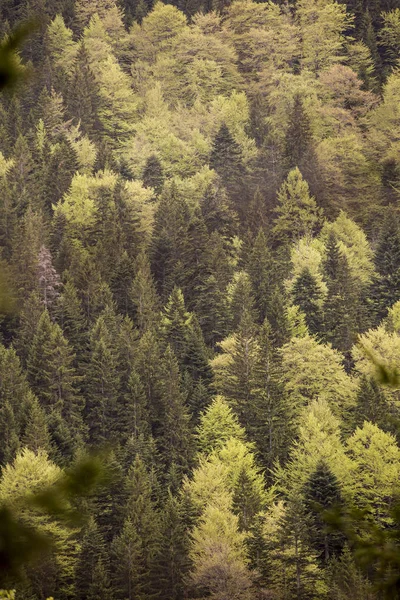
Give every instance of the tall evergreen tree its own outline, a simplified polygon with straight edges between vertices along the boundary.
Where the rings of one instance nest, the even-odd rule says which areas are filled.
[[[321,291],[315,279],[308,268],[303,269],[303,270],[295,281],[292,290],[293,303],[298,306],[303,313],[305,314],[307,326],[311,334],[320,334],[322,330],[322,323],[323,323],[321,307],[320,305],[322,297]]]
[[[380,233],[375,253],[375,266],[377,274],[372,283],[370,289],[370,296],[372,307],[376,316],[377,321],[383,318],[387,314],[387,310],[397,301],[400,295],[400,246],[399,223],[398,216],[394,209],[389,209],[384,219]]]
[[[331,231],[326,247],[326,256],[324,264],[324,269],[328,290],[327,297],[324,304],[324,319],[325,337],[336,348],[345,353],[349,352],[355,340],[355,336],[357,329],[357,299],[354,286],[354,282],[350,273],[347,260],[343,253],[340,250],[336,240],[335,235]]]
[[[153,154],[149,156],[147,160],[143,171],[142,178],[144,186],[153,188],[157,196],[161,193],[164,181],[164,175],[162,166],[158,156]]]
[[[85,393],[86,399],[85,418],[89,431],[89,441],[95,445],[102,444],[108,441],[115,440],[116,430],[119,424],[115,422],[119,390],[118,356],[111,338],[111,333],[108,329],[104,316],[100,316],[97,321],[90,335],[90,356],[85,379]]]
[[[242,151],[239,144],[234,138],[226,124],[222,123],[213,141],[209,163],[211,168],[215,170],[220,177],[222,182],[235,206],[236,209],[243,218],[245,210],[245,190],[243,178],[245,177],[246,171],[243,160]]]
[[[311,543],[313,547],[318,553],[319,559],[326,564],[334,556],[339,556],[343,548],[344,542],[344,537],[341,533],[329,531],[329,526],[324,519],[323,511],[335,509],[340,509],[343,503],[340,487],[337,479],[325,463],[321,460],[306,483],[304,490],[305,505],[310,517],[310,523],[311,527],[310,532]]]

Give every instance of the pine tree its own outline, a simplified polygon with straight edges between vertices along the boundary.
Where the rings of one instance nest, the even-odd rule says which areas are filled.
[[[123,523],[126,500],[126,495],[124,489],[124,474],[122,466],[114,451],[110,451],[104,456],[103,463],[103,467],[106,478],[103,484],[96,489],[94,494],[91,496],[90,513],[95,520],[100,534],[107,549],[115,536],[121,531]]]
[[[255,240],[250,252],[246,269],[249,275],[254,295],[255,307],[259,315],[260,321],[263,322],[267,315],[271,299],[271,294],[276,277],[276,269],[272,255],[264,231],[260,229]]]
[[[147,402],[142,383],[137,373],[133,370],[130,375],[126,388],[119,401],[117,409],[118,435],[120,442],[127,441],[128,437],[148,439],[150,435],[150,418],[148,412]]]
[[[239,145],[233,137],[226,124],[222,123],[213,141],[209,162],[210,168],[214,169],[221,178],[222,182],[239,213],[244,215],[245,207],[245,201],[244,197],[245,191],[243,183],[243,179],[245,175],[245,168],[243,160],[242,151]]]
[[[3,467],[9,463],[11,463],[20,447],[19,436],[19,428],[14,413],[13,409],[10,403],[7,401],[1,403],[0,410],[0,434],[2,442],[0,452],[0,463]]]
[[[293,285],[292,291],[293,303],[298,306],[301,311],[305,314],[307,327],[312,335],[321,334],[323,321],[321,307],[320,305],[322,297],[321,291],[315,279],[308,268],[305,268],[296,279]]]
[[[26,425],[22,439],[23,446],[28,448],[36,453],[40,450],[50,453],[51,449],[51,439],[48,426],[48,421],[46,418],[46,414],[35,397],[32,397],[29,408],[27,412],[27,416]]]
[[[132,551],[136,553],[139,570],[132,575],[137,577],[136,585],[143,586],[143,593],[152,596],[154,583],[156,559],[160,541],[160,531],[159,516],[156,510],[153,498],[153,491],[151,482],[142,459],[137,455],[130,469],[125,481],[126,513],[123,535],[125,529],[125,543],[132,543]],[[129,568],[129,564],[125,562],[124,569]]]
[[[381,427],[386,431],[390,422],[390,407],[387,399],[383,391],[375,379],[362,376],[358,387],[356,399],[356,404],[354,408],[354,427],[361,427],[365,421],[369,421]]]
[[[166,600],[179,600],[185,592],[185,579],[189,570],[189,537],[182,508],[182,503],[176,498],[169,493],[162,510],[160,526],[160,546],[155,560],[157,573],[158,573],[157,590],[160,596]]]
[[[86,405],[85,410],[85,418],[89,431],[90,443],[96,445],[115,439],[115,430],[118,425],[115,421],[119,390],[118,357],[116,351],[111,342],[111,334],[107,327],[104,316],[100,316],[92,330],[90,337],[90,347],[89,362],[86,373],[85,386]]]
[[[170,295],[167,303],[164,309],[161,322],[163,331],[166,341],[170,346],[179,362],[182,364],[187,352],[188,337],[191,326],[192,317],[191,313],[187,312],[185,306],[185,301],[181,289],[174,287]]]
[[[171,292],[174,286],[183,287],[185,275],[185,258],[188,242],[188,230],[190,219],[189,209],[185,201],[179,197],[176,188],[172,185],[170,190],[164,190],[154,217],[154,229],[152,243],[152,268],[158,288],[162,297],[166,299]]]
[[[180,477],[188,471],[193,459],[193,441],[189,416],[186,404],[186,399],[182,392],[178,362],[170,346],[168,346],[163,357],[160,383],[161,405],[163,410],[162,429],[156,439],[166,473],[174,465]]]
[[[241,425],[250,430],[255,418],[254,412],[253,381],[259,354],[259,347],[255,335],[254,325],[249,315],[245,313],[235,334],[222,341],[220,345],[224,353],[221,357],[216,357],[211,363],[214,373],[214,385],[218,393],[226,397],[239,419]]]
[[[87,348],[87,338],[86,325],[81,303],[76,289],[74,285],[71,281],[67,281],[63,286],[62,293],[58,296],[56,304],[54,308],[55,318],[62,329],[65,336],[76,353],[76,363],[78,364],[82,361]]]
[[[105,561],[106,556],[105,543],[94,518],[90,516],[87,524],[84,530],[80,545],[80,549],[75,574],[77,597],[82,600],[94,599],[93,594],[94,588],[98,583],[98,567],[99,561]],[[98,596],[104,600],[104,595]]]
[[[210,235],[215,231],[219,233],[226,241],[231,239],[238,233],[238,217],[223,187],[215,184],[209,186],[206,190],[201,202],[200,206],[204,221]]]
[[[82,430],[81,411],[81,404],[79,399],[77,386],[78,382],[75,370],[73,365],[75,357],[59,326],[51,321],[48,311],[46,309],[40,318],[37,329],[30,348],[28,359],[28,376],[32,387],[45,411],[49,414],[56,410],[63,418],[68,430],[72,432],[78,440]]]
[[[98,113],[100,102],[98,86],[90,66],[88,55],[85,45],[81,43],[78,50],[70,83],[66,95],[66,99],[69,117],[74,120],[74,124],[80,124],[83,133],[96,138],[99,134],[101,129]]]
[[[349,269],[347,260],[340,250],[333,232],[331,232],[326,247],[326,256],[324,264],[324,269],[328,290],[327,297],[324,304],[324,326],[326,339],[336,348],[345,353],[349,352],[355,340],[355,336],[357,329],[357,325],[356,321],[357,315],[356,309],[357,301],[353,282]]]
[[[255,306],[255,299],[250,279],[248,275],[244,270],[235,274],[234,278],[228,289],[229,306],[229,310],[231,318],[231,326],[233,330],[236,330],[244,317],[255,324],[258,320],[258,316]]]
[[[311,543],[321,561],[326,564],[334,556],[339,556],[343,548],[344,542],[344,537],[341,533],[329,531],[329,526],[324,519],[323,511],[338,509],[342,506],[343,502],[339,482],[326,464],[321,460],[305,485],[304,492],[304,499],[306,508],[310,516],[310,533]]]
[[[400,291],[400,241],[398,219],[397,214],[393,209],[388,211],[383,222],[379,237],[375,254],[375,267],[378,275],[374,279],[371,285],[370,294],[371,302],[377,321],[381,320],[387,314],[387,310],[396,302],[399,297]]]
[[[124,522],[122,532],[113,541],[111,551],[112,555],[113,575],[113,588],[116,598],[123,600],[146,600],[152,597],[149,588],[149,574],[144,556],[141,537],[136,528],[129,517]]]
[[[131,299],[134,310],[134,320],[137,326],[142,333],[148,329],[153,327],[159,322],[160,302],[151,273],[150,264],[148,258],[143,251],[138,257],[135,265],[136,269],[136,274],[133,280],[131,290]]]
[[[277,458],[282,461],[286,458],[289,447],[295,433],[295,414],[291,405],[290,397],[286,394],[281,381],[281,362],[275,343],[275,338],[268,320],[264,321],[257,338],[258,348],[255,365],[253,369],[250,383],[253,400],[250,408],[252,409],[251,436],[256,443],[258,452],[263,465],[271,469]]]
[[[284,153],[284,161],[287,172],[292,170],[298,168],[304,176],[308,182],[314,183],[318,169],[317,157],[315,152],[310,120],[304,109],[303,103],[299,94],[295,94],[293,106],[290,112],[288,122],[288,126],[286,131]]]
[[[161,193],[163,186],[165,177],[164,176],[162,165],[157,155],[153,154],[148,157],[144,168],[142,176],[143,184],[146,187],[150,187],[154,189],[156,195],[159,196]]]

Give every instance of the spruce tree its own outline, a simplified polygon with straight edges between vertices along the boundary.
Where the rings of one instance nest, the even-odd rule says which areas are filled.
[[[162,429],[156,437],[156,441],[159,449],[165,472],[168,473],[173,466],[177,469],[178,477],[182,477],[188,470],[192,463],[194,450],[190,419],[186,404],[186,399],[182,391],[180,374],[177,360],[170,346],[168,346],[162,360],[162,367],[161,378],[159,382],[161,404],[163,411]]]
[[[321,334],[323,321],[321,307],[320,305],[322,297],[321,291],[315,279],[308,268],[305,268],[300,274],[295,281],[292,290],[293,303],[299,307],[301,311],[305,314],[307,327],[312,335]]]
[[[75,356],[72,351],[59,326],[51,321],[48,311],[46,309],[40,318],[37,329],[30,348],[27,367],[29,380],[33,390],[36,394],[42,407],[49,414],[56,410],[65,421],[65,426],[78,440],[82,432],[81,403],[78,392],[78,379],[74,367]]]
[[[174,286],[182,287],[186,276],[185,267],[185,259],[188,243],[188,230],[190,219],[189,209],[187,204],[179,195],[176,188],[173,184],[170,189],[163,192],[154,217],[154,229],[152,241],[152,270],[161,296],[166,299],[171,292]]]
[[[115,439],[117,425],[115,421],[119,391],[118,356],[111,340],[111,334],[107,327],[104,316],[100,316],[97,321],[90,335],[90,347],[89,362],[86,373],[84,390],[86,399],[85,414],[85,420],[89,430],[89,439],[91,444],[98,445]]]
[[[142,177],[144,187],[149,187],[153,188],[157,197],[161,193],[164,181],[164,175],[162,165],[157,155],[153,154],[148,157],[148,158],[144,167]]]
[[[136,325],[142,334],[148,329],[153,327],[159,322],[160,300],[157,293],[152,275],[148,258],[143,251],[138,257],[135,265],[136,273],[132,283],[131,292],[131,300],[134,312],[133,317]]]
[[[246,173],[241,149],[239,145],[232,135],[226,124],[222,123],[213,141],[209,162],[210,168],[214,169],[221,178],[223,184],[235,205],[236,210],[243,216],[245,211],[245,207],[244,203],[245,197],[245,191],[243,179]]]
[[[377,274],[372,283],[370,289],[371,306],[376,316],[376,320],[378,321],[385,317],[389,308],[397,301],[400,295],[400,246],[399,223],[398,216],[394,209],[389,209],[384,219],[380,232],[375,254],[375,266]]]
[[[269,308],[273,286],[276,281],[276,269],[271,250],[270,249],[264,231],[260,229],[249,254],[246,269],[249,275],[254,295],[255,307],[258,313],[260,321],[263,322],[267,315]]]
[[[169,493],[166,501],[163,507],[160,522],[160,543],[158,552],[155,560],[157,573],[158,573],[157,589],[159,596],[166,600],[179,600],[185,592],[185,579],[188,573],[190,564],[189,559],[189,536],[184,516],[184,512],[181,501]]]
[[[326,247],[326,255],[324,263],[324,271],[328,289],[327,297],[324,304],[324,322],[325,336],[326,340],[332,343],[333,347],[348,354],[355,340],[355,336],[357,329],[357,299],[354,286],[354,282],[350,273],[347,260],[340,250],[333,232],[331,232]]]
[[[390,429],[390,406],[384,392],[374,378],[369,378],[364,375],[360,380],[356,398],[356,404],[354,408],[354,419],[353,423],[354,427],[362,427],[364,421],[369,421],[381,427],[385,430]]]
[[[93,591],[96,585],[100,583],[98,580],[99,571],[98,566],[100,560],[105,562],[106,554],[105,543],[95,520],[91,514],[84,530],[80,545],[80,550],[75,572],[75,576],[77,597],[81,600],[88,600],[93,598]],[[105,600],[103,593],[100,597]]]
[[[326,464],[320,460],[315,470],[309,478],[304,488],[304,502],[310,518],[310,529],[309,533],[312,546],[318,554],[319,560],[323,563],[327,564],[333,556],[339,556],[343,548],[344,542],[344,537],[342,533],[329,531],[329,526],[324,519],[323,511],[331,510],[335,508],[339,509],[343,504],[340,487],[337,479]]]

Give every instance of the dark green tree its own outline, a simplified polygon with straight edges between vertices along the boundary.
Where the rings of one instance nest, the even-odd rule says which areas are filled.
[[[397,214],[394,209],[389,209],[386,214],[380,231],[375,254],[375,266],[377,274],[371,285],[369,294],[372,307],[378,321],[385,317],[388,309],[398,300],[400,292],[400,245],[399,222]]]
[[[142,176],[143,183],[145,187],[149,187],[153,188],[157,196],[161,193],[164,182],[165,177],[163,171],[162,165],[157,155],[153,154],[148,157],[144,168]]]
[[[320,461],[305,485],[304,490],[304,500],[306,509],[310,519],[310,528],[309,533],[312,546],[318,554],[319,560],[323,563],[327,564],[333,556],[339,556],[344,546],[344,536],[337,532],[331,532],[322,512],[331,509],[339,509],[343,504],[339,482],[324,461]]]
[[[308,328],[312,335],[321,334],[323,321],[321,306],[322,293],[315,278],[313,276],[308,268],[305,268],[300,274],[295,281],[292,290],[293,303],[298,306],[305,315]]]

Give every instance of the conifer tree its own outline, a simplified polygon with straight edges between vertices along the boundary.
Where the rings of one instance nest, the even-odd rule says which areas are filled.
[[[27,413],[26,425],[22,439],[23,445],[36,453],[40,450],[50,453],[51,451],[51,439],[48,426],[48,422],[44,411],[35,397],[32,397]]]
[[[46,309],[40,318],[37,329],[30,348],[28,359],[28,376],[32,387],[38,398],[41,405],[49,415],[55,411],[62,415],[68,430],[72,431],[78,441],[82,430],[81,411],[81,404],[79,399],[77,386],[78,380],[73,364],[75,357],[59,326],[51,321],[48,311]]]
[[[370,295],[373,310],[375,312],[377,321],[381,319],[387,314],[387,310],[396,302],[399,297],[400,291],[400,239],[398,227],[398,217],[394,210],[388,210],[381,229],[375,254],[375,267],[378,274],[371,284]]]
[[[99,136],[101,128],[98,113],[100,102],[98,86],[90,66],[88,55],[85,45],[82,42],[79,47],[74,65],[74,69],[71,78],[71,82],[66,93],[66,99],[69,117],[72,118],[75,124],[79,123],[83,133],[95,138]]]
[[[255,336],[254,325],[249,315],[245,313],[235,334],[222,341],[220,345],[224,354],[215,358],[211,363],[214,373],[214,383],[216,390],[228,400],[237,415],[242,426],[250,430],[255,417],[254,412],[253,381],[259,354],[259,347]]]
[[[326,277],[328,290],[327,297],[324,304],[324,319],[325,337],[336,348],[344,352],[349,352],[355,340],[356,326],[356,305],[357,301],[352,278],[349,269],[346,257],[341,252],[334,235],[331,231],[326,248],[326,256],[324,264],[325,277]]]
[[[152,246],[152,268],[158,288],[163,298],[168,297],[174,286],[182,287],[185,276],[185,258],[188,242],[188,230],[190,219],[189,210],[185,201],[179,196],[176,188],[173,184],[169,190],[165,190],[161,196],[155,216]]]
[[[162,165],[157,155],[153,154],[148,157],[148,158],[144,167],[142,177],[144,187],[149,187],[153,188],[157,196],[161,194],[162,189],[164,182],[164,175]]]
[[[54,309],[55,316],[58,323],[62,329],[65,336],[76,353],[76,363],[82,362],[87,344],[87,338],[86,325],[81,303],[76,289],[72,281],[68,280],[63,286],[62,292],[57,299],[56,305]]]
[[[230,240],[237,234],[238,228],[238,217],[224,189],[221,185],[210,185],[206,190],[200,205],[201,210],[207,229],[210,235],[215,231],[219,233],[226,240]]]
[[[181,289],[174,287],[170,295],[167,303],[164,309],[162,317],[162,327],[167,343],[170,344],[171,348],[179,362],[182,363],[186,355],[187,350],[188,336],[190,330],[192,318],[191,313],[187,312],[185,306],[185,301]]]
[[[162,429],[156,438],[166,473],[174,466],[177,470],[179,477],[187,472],[192,462],[193,456],[193,441],[189,414],[187,410],[186,401],[182,391],[178,362],[170,346],[168,346],[163,357],[161,377],[159,383],[160,387],[161,403],[163,410],[163,418]]]
[[[390,406],[385,394],[375,379],[363,375],[360,381],[356,397],[356,404],[354,408],[354,425],[361,428],[365,420],[373,423],[386,430],[390,422]]]
[[[242,151],[239,145],[232,135],[225,123],[222,123],[213,141],[209,162],[210,168],[214,169],[221,178],[223,184],[232,200],[235,204],[236,208],[240,213],[244,213],[245,208],[243,195],[244,197],[245,192],[243,184],[243,178],[245,175],[245,168],[243,160]]]
[[[160,533],[159,516],[156,510],[153,498],[153,491],[151,482],[142,459],[137,455],[128,473],[125,482],[126,507],[124,528],[122,532],[120,543],[132,544],[132,550],[135,554],[138,565],[138,570],[132,577],[137,577],[135,585],[139,587],[143,586],[142,593],[149,596],[154,595],[154,584],[156,557],[160,542]],[[123,569],[127,570],[129,563],[125,562]],[[122,580],[119,584],[125,585]]]
[[[80,545],[80,550],[76,567],[75,574],[77,596],[82,600],[88,600],[93,598],[94,587],[99,583],[98,580],[99,571],[98,566],[100,560],[105,561],[106,556],[105,543],[94,518],[90,516],[87,524],[84,530]],[[104,595],[100,595],[104,599]]]
[[[124,523],[122,531],[113,541],[111,551],[112,555],[113,575],[113,591],[116,598],[123,600],[134,600],[138,598],[145,600],[152,597],[149,588],[149,574],[145,559],[143,555],[143,546],[141,536],[128,516]]]
[[[1,403],[0,410],[0,434],[2,441],[0,452],[0,464],[4,467],[6,464],[11,463],[20,447],[19,436],[19,428],[14,413],[13,409],[10,403],[7,401]]]
[[[136,270],[136,274],[133,280],[131,290],[131,299],[134,310],[134,320],[137,326],[142,333],[156,325],[159,319],[160,305],[160,301],[155,286],[151,272],[150,265],[148,258],[143,251],[138,257],[135,264]]]
[[[259,316],[262,323],[268,314],[272,291],[276,277],[276,270],[273,258],[264,231],[260,229],[255,240],[250,252],[246,269],[250,278],[255,301],[255,307]]]
[[[321,291],[315,279],[308,268],[303,269],[303,270],[295,281],[292,290],[293,303],[298,306],[301,311],[305,314],[307,327],[312,335],[321,333],[322,327],[322,313],[320,304],[322,297]]]
[[[335,509],[340,509],[343,503],[340,487],[337,479],[326,464],[322,461],[318,463],[315,470],[306,483],[304,490],[304,496],[306,509],[310,517],[310,535],[311,543],[318,555],[321,562],[326,564],[334,556],[339,556],[342,550],[344,543],[344,538],[343,534],[336,532],[330,532],[329,527],[324,520],[323,511]]]
[[[118,357],[116,351],[111,342],[111,334],[107,327],[104,316],[100,316],[97,321],[90,335],[90,352],[85,381],[85,393],[86,399],[85,418],[89,431],[90,442],[95,445],[102,444],[115,438],[115,429],[117,425],[115,420],[119,390]]]
[[[317,157],[315,152],[313,139],[309,117],[305,111],[302,100],[299,94],[295,94],[294,100],[292,108],[289,114],[288,125],[285,138],[284,155],[285,166],[288,171],[298,168],[308,182],[314,182],[318,168]]]
[[[184,513],[181,501],[173,496],[170,492],[163,507],[160,524],[160,543],[158,552],[155,560],[157,575],[158,573],[157,590],[159,595],[167,600],[179,600],[185,592],[185,579],[189,570],[189,537],[184,517]]]

